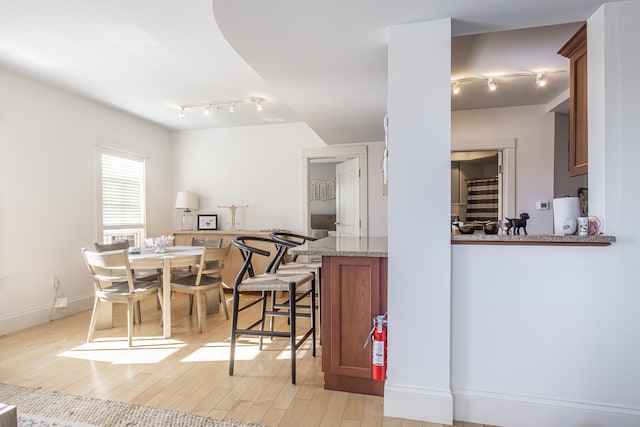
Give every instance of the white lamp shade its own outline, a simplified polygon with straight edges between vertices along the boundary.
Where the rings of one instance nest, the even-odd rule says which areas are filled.
[[[198,201],[198,195],[194,193],[186,191],[187,192],[178,192],[176,197],[175,208],[178,209],[193,210],[197,210],[199,206]]]

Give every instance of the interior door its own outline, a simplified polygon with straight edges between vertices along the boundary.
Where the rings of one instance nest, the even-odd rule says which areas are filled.
[[[360,236],[360,227],[361,223],[360,218],[360,171],[358,158],[354,158],[336,165],[336,233],[339,235]]]

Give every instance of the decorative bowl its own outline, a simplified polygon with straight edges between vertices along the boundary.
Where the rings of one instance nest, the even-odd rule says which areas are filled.
[[[147,247],[154,248],[154,252],[162,253],[166,251],[166,247],[172,245],[174,238],[173,236],[163,236],[158,237],[154,238],[146,238],[145,241]]]
[[[499,229],[499,225],[498,222],[489,222],[483,225],[485,235],[486,234],[498,234]]]

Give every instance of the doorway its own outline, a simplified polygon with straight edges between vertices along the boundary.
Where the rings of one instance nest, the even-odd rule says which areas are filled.
[[[325,230],[330,234],[335,234],[357,236],[368,236],[367,165],[367,146],[342,146],[303,150],[302,175],[302,224],[308,235],[318,234]],[[331,191],[330,184],[331,179],[335,179],[335,198],[322,201],[317,199]],[[338,170],[334,174],[314,175],[312,171],[317,168]],[[324,203],[323,208],[319,211],[318,202]],[[329,184],[329,189],[323,186]],[[326,165],[321,167],[316,165]]]
[[[463,222],[477,220],[486,222],[485,216],[491,215],[490,219],[497,217],[498,222],[506,217],[515,218],[515,156],[516,142],[515,138],[495,138],[497,139],[459,140],[452,140],[451,173],[451,208],[452,220],[458,215]],[[474,184],[481,186],[480,198],[483,202],[487,191],[497,191],[495,205],[496,213],[488,212],[489,207],[485,206],[476,209],[470,220],[469,216],[468,193],[469,180],[477,179]],[[458,168],[463,163],[469,166],[465,172]],[[494,180],[496,182],[486,182],[485,179]],[[493,205],[490,209],[494,209]]]

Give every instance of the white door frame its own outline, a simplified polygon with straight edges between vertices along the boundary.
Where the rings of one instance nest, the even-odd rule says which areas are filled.
[[[310,178],[309,177],[309,164],[311,160],[316,159],[347,158],[359,158],[360,170],[361,175],[360,184],[360,202],[361,236],[368,236],[368,150],[366,145],[348,145],[344,146],[331,146],[319,148],[307,148],[302,151],[302,169],[301,208],[301,223],[306,233],[311,234],[310,223],[310,212],[309,189]]]

